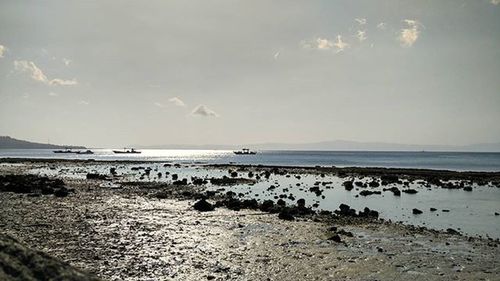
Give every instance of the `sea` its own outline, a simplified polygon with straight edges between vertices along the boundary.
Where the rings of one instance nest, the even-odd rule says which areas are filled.
[[[239,164],[285,166],[307,166],[368,167],[415,168],[462,171],[500,171],[500,153],[447,152],[394,152],[372,151],[287,151],[271,150],[259,151],[254,155],[237,155],[228,150],[183,150],[161,149],[147,149],[141,150],[141,154],[115,154],[112,149],[91,149],[95,153],[90,155],[76,154],[57,154],[49,149],[0,149],[0,158],[30,158],[53,159],[79,159],[110,160],[153,161],[207,164]]]
[[[435,169],[440,170],[500,172],[500,153],[440,152],[385,152],[345,151],[257,151],[257,155],[238,155],[226,150],[141,150],[142,154],[114,154],[112,149],[92,149],[96,154],[89,155],[67,154],[57,154],[50,150],[6,150],[0,150],[0,158],[80,159],[93,159],[97,161],[122,160],[134,161],[114,165],[118,174],[131,181],[171,182],[171,178],[166,174],[178,174],[179,178],[200,177],[205,178],[228,176],[228,170],[221,168],[211,168],[193,164],[239,164],[287,166],[387,167]],[[258,200],[273,199],[282,194],[291,194],[296,198],[304,198],[309,206],[318,203],[318,210],[334,211],[342,202],[358,210],[368,207],[379,211],[382,218],[402,223],[444,230],[451,227],[467,235],[500,238],[500,196],[500,188],[490,184],[486,186],[473,186],[473,192],[436,188],[427,188],[412,182],[409,187],[418,190],[418,194],[412,195],[404,193],[398,198],[390,192],[384,192],[382,187],[372,190],[380,190],[382,195],[359,196],[361,189],[357,188],[348,192],[341,186],[344,179],[331,175],[323,176],[311,174],[303,174],[301,179],[274,174],[268,179],[262,179],[253,185],[243,184],[229,187],[233,192],[244,194],[244,198],[254,198]],[[101,165],[97,162],[83,166],[69,162],[62,167],[48,165],[36,166],[30,173],[42,175],[85,179],[87,172],[109,174],[109,165]],[[310,186],[314,186],[316,182],[329,182],[330,189],[322,186],[324,198],[308,191]],[[132,167],[150,167],[155,172],[147,175]],[[424,214],[416,215],[412,214],[413,207],[422,210]],[[358,178],[357,180],[368,183],[372,178]],[[208,184],[207,188],[216,190],[221,187]],[[285,198],[286,204],[295,204],[293,199]],[[177,163],[182,165],[164,165],[167,163]],[[269,192],[271,185],[277,187]],[[438,211],[429,211],[434,207]]]

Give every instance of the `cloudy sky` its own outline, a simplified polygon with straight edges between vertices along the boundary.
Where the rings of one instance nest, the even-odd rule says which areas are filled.
[[[0,134],[36,141],[94,146],[119,146],[131,144],[231,144],[269,142],[310,142],[330,140],[378,141],[417,144],[464,144],[500,141],[500,0],[420,0],[296,1],[286,0],[146,1],[63,1],[0,1]]]

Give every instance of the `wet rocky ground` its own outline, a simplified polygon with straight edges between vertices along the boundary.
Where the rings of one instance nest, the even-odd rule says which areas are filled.
[[[452,231],[437,231],[383,221],[359,211],[353,217],[348,205],[338,209],[338,214],[309,212],[310,208],[301,208],[297,199],[297,206],[280,206],[278,198],[269,209],[261,202],[254,206],[252,202],[234,201],[227,196],[227,188],[219,194],[206,193],[203,184],[195,185],[190,180],[188,184],[126,183],[113,184],[106,178],[76,179],[72,178],[54,178],[29,180],[37,184],[23,183],[23,192],[15,192],[15,185],[2,183],[0,195],[0,232],[8,234],[30,248],[44,252],[105,280],[359,280],[500,280],[500,253],[498,240],[466,237]],[[0,175],[22,175],[37,162],[0,166]],[[204,202],[215,209],[201,207],[202,212],[195,209],[194,204]],[[19,181],[3,178],[3,183]],[[61,169],[65,163],[57,163]]]

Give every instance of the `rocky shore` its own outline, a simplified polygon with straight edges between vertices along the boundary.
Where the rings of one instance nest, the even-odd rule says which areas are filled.
[[[86,166],[94,162],[3,160],[0,166],[0,231],[12,246],[21,243],[34,250],[44,252],[77,268],[105,280],[249,280],[500,280],[499,240],[467,237],[452,229],[441,231],[399,224],[380,219],[377,211],[368,208],[357,210],[343,203],[335,212],[314,210],[303,198],[276,198],[272,200],[250,199],[231,191],[231,184],[252,184],[273,174],[280,174],[299,177],[305,173],[334,174],[345,179],[342,188],[359,188],[371,192],[370,186],[384,186],[396,196],[397,191],[389,184],[398,183],[401,191],[407,190],[405,182],[416,181],[443,188],[465,189],[471,185],[495,185],[499,182],[499,173],[463,173],[444,171],[356,168],[291,168],[232,166],[216,167],[228,170],[227,176],[207,178],[181,178],[170,173],[170,181],[166,183],[153,180],[145,182],[130,181],[115,169],[122,163],[100,163],[104,168],[82,178],[66,177],[64,173],[48,177],[30,174],[31,169],[42,166],[63,170],[68,163]],[[6,269],[15,261],[4,258],[8,247],[0,247],[0,278],[3,271],[6,280],[26,280]],[[147,168],[147,164],[142,163],[141,173],[164,178],[167,174]],[[321,182],[308,188],[312,194],[319,194],[331,184]],[[59,279],[64,280],[92,280],[90,275],[81,275],[83,279]],[[369,181],[356,181],[358,176],[371,177]],[[205,188],[208,182],[219,187],[214,190]],[[30,263],[17,260],[25,267],[31,268]]]

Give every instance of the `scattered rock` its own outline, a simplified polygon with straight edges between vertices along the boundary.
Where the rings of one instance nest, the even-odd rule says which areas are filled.
[[[201,212],[212,211],[215,209],[213,205],[208,202],[204,199],[201,199],[193,205],[194,209],[199,211]]]
[[[415,207],[412,211],[413,214],[416,215],[424,213],[420,210],[416,208]]]

